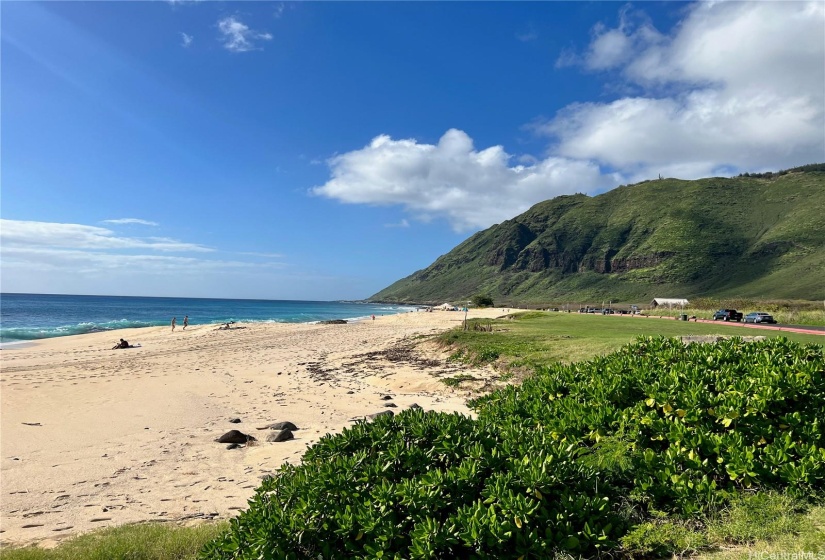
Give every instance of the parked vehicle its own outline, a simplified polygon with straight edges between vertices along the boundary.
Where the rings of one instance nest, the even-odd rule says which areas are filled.
[[[736,321],[738,322],[742,320],[743,314],[733,309],[721,309],[714,313],[713,318],[714,321],[718,320],[729,321]]]
[[[777,321],[769,314],[765,312],[754,312],[747,314],[744,318],[744,323],[766,323],[775,324]]]

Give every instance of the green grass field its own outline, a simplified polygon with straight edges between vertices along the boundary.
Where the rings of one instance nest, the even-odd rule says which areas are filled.
[[[749,337],[758,336],[772,337],[781,336],[802,343],[825,344],[825,336],[790,333],[778,331],[744,328],[730,324],[712,324],[687,322],[651,317],[609,316],[586,314],[536,311],[518,313],[512,316],[518,320],[506,319],[479,322],[492,325],[494,332],[462,331],[450,331],[439,336],[439,341],[456,347],[455,358],[477,363],[501,360],[511,366],[529,366],[558,361],[568,363],[584,360],[614,351],[638,336],[708,336],[712,335]]]

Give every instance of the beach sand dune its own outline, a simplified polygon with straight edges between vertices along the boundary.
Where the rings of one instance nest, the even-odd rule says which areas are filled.
[[[325,434],[338,432],[358,418],[390,408],[397,413],[415,403],[427,410],[470,412],[466,407],[467,389],[451,390],[437,379],[467,369],[447,364],[434,346],[420,348],[421,337],[460,325],[463,313],[443,312],[413,312],[342,325],[302,324],[240,324],[225,330],[213,325],[190,326],[186,331],[157,327],[49,339],[22,348],[2,350],[0,437],[0,543],[53,542],[60,538],[101,527],[148,520],[199,520],[231,517],[244,507],[261,480],[286,462],[298,463],[305,449]],[[291,421],[300,428],[291,441],[270,444],[264,440],[271,431],[255,429],[277,421]],[[258,442],[234,450],[213,440],[233,428],[258,438]],[[471,310],[470,317],[500,317],[502,310]],[[122,337],[140,348],[112,350],[113,344]],[[492,379],[493,371],[470,370],[476,378]]]

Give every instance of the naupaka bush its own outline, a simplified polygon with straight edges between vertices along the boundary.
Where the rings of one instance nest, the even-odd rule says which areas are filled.
[[[780,338],[751,343],[736,338],[711,344],[683,344],[675,339],[641,339],[608,356],[568,366],[548,365],[518,387],[511,386],[475,402],[481,416],[494,422],[510,422],[517,417],[536,428],[549,431],[556,438],[591,448],[606,436],[626,442],[632,495],[652,499],[657,506],[685,514],[694,513],[726,498],[727,492],[741,487],[790,487],[804,491],[822,487],[825,470],[825,435],[822,424],[825,414],[825,363],[821,346],[796,344]]]

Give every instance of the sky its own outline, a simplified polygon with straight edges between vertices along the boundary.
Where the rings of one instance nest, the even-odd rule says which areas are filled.
[[[825,4],[821,2],[270,2],[161,1],[0,2],[0,290],[6,292],[313,300],[364,299],[433,262],[474,233],[516,216],[535,204],[562,194],[583,193],[594,196],[621,185],[661,176],[688,179],[781,169],[825,160]]]

